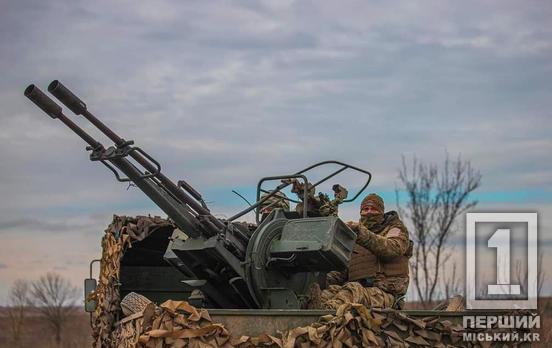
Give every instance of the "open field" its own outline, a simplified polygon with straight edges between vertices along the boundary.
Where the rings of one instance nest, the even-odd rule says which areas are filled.
[[[32,347],[57,348],[52,331],[47,324],[40,316],[35,313],[29,313],[24,325],[20,347]],[[64,348],[75,347],[91,347],[91,332],[89,322],[89,316],[83,311],[72,317],[65,325],[62,339]],[[0,348],[17,347],[11,339],[10,321],[7,316],[6,309],[2,308],[0,311]]]

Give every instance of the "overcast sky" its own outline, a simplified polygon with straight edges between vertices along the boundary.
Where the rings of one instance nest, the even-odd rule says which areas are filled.
[[[50,270],[60,272],[78,285],[87,274],[88,261],[99,256],[100,237],[113,214],[162,214],[142,193],[117,182],[103,166],[89,162],[84,143],[59,122],[46,116],[23,96],[24,87],[33,82],[45,90],[49,82],[58,78],[86,102],[90,110],[126,139],[132,139],[161,162],[168,177],[184,178],[205,195],[214,213],[225,217],[243,207],[243,202],[230,191],[235,188],[251,199],[257,181],[261,176],[288,173],[320,160],[337,159],[372,171],[372,190],[382,193],[391,209],[401,157],[414,155],[427,162],[442,162],[446,152],[469,160],[483,174],[483,184],[476,196],[479,210],[539,211],[542,240],[551,238],[543,233],[552,223],[552,5],[545,1],[431,1],[402,3],[354,1],[238,1],[13,1],[0,1],[0,236],[0,304],[15,278],[33,279]],[[80,118],[73,118],[106,145],[110,143]],[[357,206],[351,205],[343,210],[344,219],[356,219]]]

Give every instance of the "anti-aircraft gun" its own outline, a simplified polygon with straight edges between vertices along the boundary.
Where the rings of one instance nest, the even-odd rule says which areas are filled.
[[[315,188],[345,170],[352,170],[366,176],[366,181],[358,192],[350,199],[341,193],[332,201],[321,199],[335,213],[338,204],[355,200],[371,181],[371,175],[368,171],[337,161],[320,162],[292,174],[262,178],[257,185],[257,200],[247,208],[226,219],[220,219],[212,215],[201,194],[184,180],[175,183],[162,173],[160,164],[131,140],[124,140],[88,111],[86,104],[56,79],[48,87],[48,91],[76,115],[81,115],[115,143],[107,148],[66,116],[59,105],[34,85],[29,85],[23,93],[49,116],[62,122],[87,143],[91,161],[100,162],[113,172],[118,181],[133,183],[167,214],[179,229],[155,232],[144,241],[141,250],[134,248],[125,262],[129,265],[138,265],[137,270],[127,281],[121,280],[121,292],[146,289],[151,300],[158,301],[190,289],[197,289],[204,296],[205,306],[212,308],[300,308],[304,302],[310,285],[323,279],[326,272],[344,269],[348,264],[356,236],[336,214],[325,214],[311,207],[313,201],[320,203],[313,195]],[[261,216],[259,207],[263,206],[289,185],[293,185],[300,199],[283,198],[306,208],[290,212],[278,207],[265,216]],[[338,169],[315,183],[309,182],[307,175],[311,170],[326,165],[337,165]],[[252,228],[235,221],[253,210],[256,214],[257,225]],[[280,184],[270,190],[265,190],[263,184],[276,181]]]

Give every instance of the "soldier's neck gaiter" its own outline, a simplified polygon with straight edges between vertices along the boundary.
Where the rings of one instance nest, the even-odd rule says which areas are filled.
[[[380,213],[374,213],[370,214],[362,215],[359,222],[367,228],[374,232],[379,232],[377,227],[381,225],[384,221],[384,214]]]

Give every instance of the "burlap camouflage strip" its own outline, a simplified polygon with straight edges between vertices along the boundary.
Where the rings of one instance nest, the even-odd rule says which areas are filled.
[[[143,312],[130,315],[115,325],[115,313],[120,310],[119,290],[118,285],[120,265],[120,260],[126,248],[131,246],[132,234],[144,237],[159,227],[171,223],[160,218],[142,217],[132,218],[115,216],[113,222],[108,228],[102,242],[103,250],[101,272],[99,285],[94,297],[98,303],[98,308],[93,317],[93,334],[95,347],[137,348],[142,347],[280,347],[284,348],[299,347],[472,347],[480,347],[480,345],[462,341],[463,327],[435,317],[416,319],[408,316],[402,312],[389,309],[368,308],[359,304],[343,304],[337,309],[336,314],[322,317],[316,322],[308,326],[295,328],[272,335],[266,334],[254,337],[233,335],[221,324],[212,322],[207,310],[195,308],[184,301],[167,301],[159,306],[147,306]],[[139,230],[135,226],[142,226],[143,230]],[[517,347],[514,343],[508,347]]]
[[[502,343],[495,345],[488,342],[478,345],[462,341],[463,328],[459,325],[434,317],[414,319],[401,312],[388,309],[371,309],[359,304],[343,304],[335,314],[322,317],[316,322],[308,326],[295,328],[272,335],[266,334],[254,337],[246,336],[234,336],[221,324],[211,322],[208,310],[195,308],[184,301],[169,301],[158,307],[152,313],[126,318],[119,324],[113,334],[116,347],[126,348],[143,347],[152,348],[175,347],[278,347],[282,348],[303,347],[419,347],[501,347]],[[514,343],[507,347],[517,347]]]

